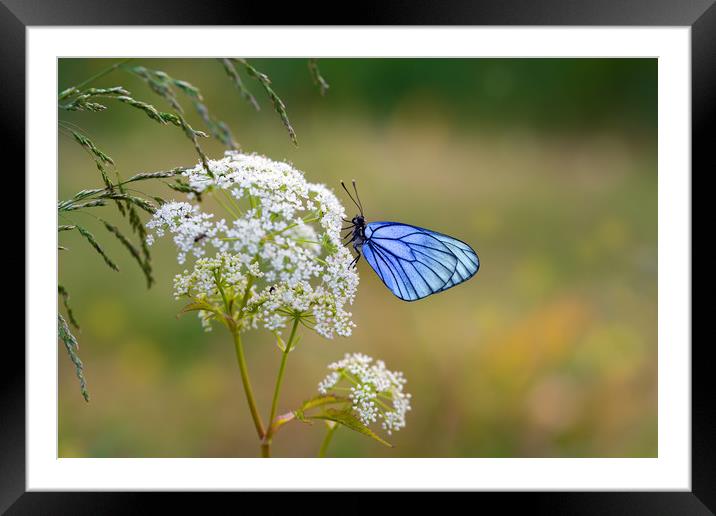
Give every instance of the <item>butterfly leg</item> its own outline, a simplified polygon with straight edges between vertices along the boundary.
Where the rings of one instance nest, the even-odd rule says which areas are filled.
[[[349,264],[348,268],[353,268],[357,267],[357,263],[361,257],[361,255],[359,251],[358,254],[350,264]]]
[[[360,244],[354,243],[353,247],[357,254],[357,255],[354,259],[349,266],[349,268],[353,267],[353,268],[357,267],[357,264],[360,259],[362,255],[360,250],[361,246]]]

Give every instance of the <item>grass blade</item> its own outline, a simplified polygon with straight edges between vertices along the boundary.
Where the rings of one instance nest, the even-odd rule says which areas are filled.
[[[128,96],[120,96],[115,99],[122,102],[142,111],[151,119],[165,126],[166,122],[160,115],[160,113],[153,105],[140,101]]]
[[[188,169],[183,167],[179,167],[168,171],[153,172],[147,173],[139,173],[122,182],[121,184],[126,184],[132,182],[140,181],[149,179],[162,178],[172,177],[180,175]]]
[[[284,103],[271,87],[271,82],[267,75],[257,70],[244,59],[234,58],[233,61],[242,65],[250,76],[257,80],[271,101],[275,110],[279,115],[282,122],[288,133],[290,138],[294,145],[298,146],[296,134],[291,124],[286,111],[286,107]]]
[[[100,198],[106,198],[118,200],[123,200],[136,206],[153,215],[156,209],[152,204],[145,200],[139,197],[124,193],[108,192],[101,195],[100,194]]]
[[[317,60],[318,59],[312,58],[308,60],[308,67],[312,78],[314,83],[319,87],[321,96],[325,96],[330,86],[327,82],[322,76],[318,67]]]
[[[75,131],[71,130],[70,131],[73,137],[94,159],[96,166],[100,173],[103,181],[106,187],[111,188],[112,184],[106,172],[105,167],[106,163],[114,166],[114,161],[106,154],[97,147],[92,140],[81,134]]]
[[[71,131],[72,135],[77,142],[86,149],[97,159],[103,163],[111,164],[114,165],[113,160],[103,152],[95,146],[95,144],[88,138],[80,134],[75,131]]]
[[[81,393],[86,402],[89,402],[90,397],[88,392],[86,380],[84,376],[83,364],[79,357],[77,352],[79,348],[78,342],[71,332],[69,327],[62,315],[58,313],[58,337],[64,344],[69,356],[75,367],[75,372],[80,384]]]
[[[103,249],[99,244],[92,233],[85,228],[81,226],[77,225],[76,228],[79,232],[90,244],[95,250],[103,259],[108,266],[115,271],[119,271],[119,269],[115,263],[109,258]]]
[[[68,211],[72,211],[86,208],[106,206],[106,202],[100,199],[95,199],[97,200],[92,200],[84,203],[76,204],[72,204],[64,206],[58,210],[64,212]]]
[[[162,72],[150,70],[141,66],[127,68],[132,73],[144,80],[153,92],[165,99],[170,106],[178,113],[183,114],[183,110],[169,84],[168,76]]]
[[[71,325],[80,331],[80,327],[74,316],[73,312],[69,305],[69,301],[70,297],[68,292],[63,286],[58,284],[58,293],[62,298],[64,307],[66,311]]]
[[[223,58],[219,59],[225,70],[239,91],[242,98],[249,102],[256,111],[260,111],[260,107],[254,96],[252,94],[245,86],[235,67],[234,63],[229,59]]]
[[[101,220],[107,230],[115,236],[136,260],[144,274],[147,282],[147,288],[151,287],[154,281],[152,274],[152,270],[149,261],[144,259],[137,248],[128,238],[123,235],[117,227],[104,220]]]

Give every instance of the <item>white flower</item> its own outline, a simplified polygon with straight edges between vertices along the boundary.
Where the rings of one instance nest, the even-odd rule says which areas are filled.
[[[248,285],[251,274],[249,266],[241,262],[235,255],[225,252],[220,252],[215,257],[198,259],[192,270],[176,275],[174,279],[174,294],[177,299],[188,297],[200,300],[209,301],[214,299],[223,301],[236,293],[243,295]],[[201,317],[205,318],[209,315],[200,313]],[[224,310],[229,308],[219,305]]]
[[[183,264],[189,254],[198,259],[193,268],[175,278],[175,296],[202,300],[224,311],[229,310],[242,321],[242,329],[262,326],[272,331],[279,331],[297,316],[323,336],[331,339],[335,334],[349,336],[354,325],[347,307],[354,301],[358,284],[357,271],[349,266],[352,259],[350,251],[342,246],[340,233],[345,211],[335,195],[326,186],[308,183],[301,172],[286,163],[277,162],[258,155],[227,152],[223,159],[208,161],[212,178],[200,164],[183,173],[193,191],[212,193],[218,205],[223,207],[225,219],[203,212],[196,205],[185,202],[173,202],[162,205],[147,226],[151,231],[148,241],[171,232],[178,251],[178,261]],[[213,315],[205,310],[200,316],[205,327]],[[212,247],[216,253],[213,258],[207,256]]]
[[[359,353],[345,355],[343,359],[327,366],[332,371],[318,384],[318,389],[321,394],[327,394],[333,390],[339,393],[347,388],[352,408],[360,420],[367,425],[382,418],[381,426],[390,434],[404,427],[406,414],[411,408],[410,403],[411,395],[402,391],[406,381],[402,372],[394,372],[386,369],[384,362]],[[341,380],[345,380],[346,387],[337,387]]]
[[[153,217],[147,224],[147,228],[154,231],[156,236],[162,237],[166,228],[174,235],[174,241],[179,251],[178,256],[179,263],[184,263],[187,253],[191,252],[195,257],[203,256],[205,244],[210,238],[215,236],[218,228],[223,224],[223,220],[216,224],[210,222],[214,215],[201,213],[198,207],[187,203],[172,202],[164,204],[157,209]],[[151,246],[154,241],[153,236],[149,234],[148,242]]]

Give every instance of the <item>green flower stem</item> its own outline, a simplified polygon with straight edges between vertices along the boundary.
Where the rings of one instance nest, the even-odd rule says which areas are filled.
[[[263,440],[265,436],[265,430],[257,406],[253,393],[246,363],[240,332],[240,321],[233,320],[229,306],[225,298],[227,316],[231,318],[229,325],[233,338],[243,385],[250,411],[258,434],[259,440]],[[243,310],[248,300],[253,282],[253,277],[250,277],[247,284],[245,293],[238,312],[240,317]],[[263,454],[263,445],[262,447],[262,456]]]
[[[229,213],[229,215],[235,218],[239,218],[239,215],[234,212],[233,209],[222,201],[221,197],[217,195],[218,196],[214,196],[219,205]]]
[[[265,434],[263,423],[260,416],[253,393],[249,377],[239,328],[233,326],[232,331],[237,357],[243,385],[249,407],[257,432],[259,439],[263,439]]]
[[[270,457],[270,448],[274,427],[273,422],[275,418],[277,410],[280,391],[288,355],[292,348],[295,341],[296,333],[300,318],[296,316],[292,327],[290,335],[283,352],[276,381],[272,402],[269,420],[269,428],[262,445],[262,449],[265,457]]]
[[[335,422],[332,427],[328,430],[324,438],[319,451],[318,458],[325,458],[327,449],[339,425]]]
[[[241,215],[243,214],[243,210],[241,209],[236,201],[231,194],[229,194],[226,190],[222,190],[222,192],[229,204],[231,206]]]

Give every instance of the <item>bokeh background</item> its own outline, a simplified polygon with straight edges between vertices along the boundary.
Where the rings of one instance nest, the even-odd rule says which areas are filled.
[[[404,371],[414,400],[406,429],[392,436],[393,450],[344,429],[337,433],[329,453],[334,456],[385,457],[649,457],[657,455],[657,63],[656,59],[326,59],[318,62],[331,90],[322,98],[308,73],[306,59],[258,59],[250,62],[270,76],[296,130],[300,145],[295,149],[262,91],[248,78],[244,79],[264,108],[258,113],[242,100],[216,60],[135,60],[199,87],[212,113],[230,124],[243,149],[293,162],[311,180],[338,188],[340,179],[358,179],[368,220],[398,220],[448,233],[472,244],[482,258],[479,274],[465,284],[417,303],[403,303],[391,295],[364,261],[359,266],[361,284],[355,307],[355,336],[329,341],[308,333],[290,357],[279,410],[287,411],[314,394],[328,363],[356,350],[385,360],[388,367]],[[180,270],[171,241],[162,239],[153,248],[156,285],[147,291],[141,272],[123,248],[90,216],[77,214],[75,219],[93,231],[122,270],[113,273],[77,234],[63,233],[59,272],[83,329],[78,336],[92,400],[84,403],[66,350],[59,348],[59,454],[63,457],[210,457],[257,456],[259,450],[244,398],[231,341],[222,327],[205,335],[194,316],[176,317],[182,305],[171,296],[173,275]],[[198,158],[180,130],[155,124],[139,112],[116,103],[103,113],[60,113],[62,119],[80,125],[115,161],[122,176],[194,164]],[[254,332],[246,335],[247,357],[259,404],[267,413],[280,354],[269,333]],[[59,197],[65,199],[81,189],[102,185],[93,163],[76,143],[61,133],[59,137]],[[289,424],[274,441],[275,456],[314,457],[325,432],[321,425]],[[59,90],[82,81],[114,61],[62,59],[59,63]],[[138,80],[120,69],[92,85],[126,87],[138,98],[169,109]],[[160,183],[144,183],[143,190],[168,198],[181,198]],[[113,208],[100,208],[103,216],[126,228]],[[202,142],[211,157],[224,152],[216,141]],[[200,118],[191,112],[188,121],[200,129]]]

